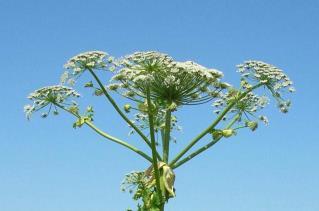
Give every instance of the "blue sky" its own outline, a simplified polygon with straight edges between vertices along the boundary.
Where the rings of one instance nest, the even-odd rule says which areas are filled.
[[[318,113],[319,19],[319,1],[276,0],[260,1],[245,0],[235,1],[188,1],[132,1],[97,1],[34,1],[0,0],[0,34],[1,82],[0,163],[0,211],[99,211],[103,210],[116,211],[135,207],[129,194],[120,192],[119,187],[124,175],[133,170],[143,170],[149,165],[132,153],[102,139],[87,128],[74,130],[71,125],[74,120],[66,114],[44,120],[36,116],[29,122],[25,119],[22,109],[28,93],[40,87],[58,83],[63,65],[68,58],[83,51],[92,50],[103,50],[117,57],[139,50],[155,50],[167,53],[179,60],[193,60],[204,65],[222,70],[225,75],[224,80],[236,85],[239,79],[234,66],[248,59],[256,59],[274,64],[285,70],[295,83],[298,92],[292,97],[293,107],[286,116],[278,112],[273,102],[267,111],[270,121],[269,127],[262,126],[255,132],[244,131],[232,139],[223,141],[202,155],[176,170],[176,181],[177,197],[169,202],[167,211],[314,211],[319,210],[319,156]],[[213,120],[211,108],[209,104],[199,107],[184,107],[180,121],[184,128],[182,134],[177,134],[178,142],[172,146],[172,153],[176,152]],[[83,93],[84,105],[90,100],[97,105],[98,115],[97,124],[107,131],[125,139],[140,147],[137,137],[128,138],[126,124],[116,117],[112,108],[101,98],[92,98],[89,93]]]

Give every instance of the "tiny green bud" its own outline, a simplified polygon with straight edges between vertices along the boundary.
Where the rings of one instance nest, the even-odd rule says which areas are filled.
[[[126,92],[124,95],[130,97],[134,97],[135,95],[135,93],[131,91]]]
[[[223,89],[225,89],[231,87],[231,85],[227,83],[223,82],[224,83],[220,83],[220,87]]]
[[[234,136],[234,132],[235,133],[233,129],[224,129],[226,130],[222,130],[222,135],[227,138],[232,136],[233,134]]]
[[[46,113],[42,113],[41,116],[43,118],[45,118],[49,115]]]
[[[84,87],[86,88],[91,87],[93,87],[93,85],[92,81],[85,83]]]
[[[93,107],[92,106],[88,106],[86,110],[88,111],[86,112],[94,112]]]
[[[128,113],[130,112],[131,106],[130,104],[125,104],[124,107],[125,112]]]
[[[217,140],[221,138],[222,136],[222,131],[218,130],[213,130],[212,132],[213,140]]]
[[[173,102],[169,105],[168,109],[172,111],[175,111],[177,108],[177,104]]]
[[[191,98],[194,99],[198,99],[200,97],[198,93],[195,93],[191,95]]]
[[[116,91],[119,87],[119,85],[117,84],[110,84],[108,87],[109,90]]]
[[[253,131],[255,131],[257,129],[258,125],[259,124],[255,121],[248,121],[244,124],[251,129]]]
[[[213,92],[209,92],[210,96],[214,97],[215,98],[220,96],[220,93],[216,91],[211,91]]]
[[[79,109],[78,106],[74,105],[75,106],[70,106],[69,109],[70,112],[76,114],[78,114]]]
[[[104,92],[100,89],[96,89],[94,93],[94,95],[99,96],[101,96],[103,93]]]

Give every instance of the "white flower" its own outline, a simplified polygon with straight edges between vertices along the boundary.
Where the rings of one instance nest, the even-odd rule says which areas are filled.
[[[152,101],[158,101],[170,103],[174,102],[177,105],[183,105],[196,104],[206,102],[217,96],[213,93],[215,93],[222,89],[227,88],[226,84],[220,83],[219,80],[222,76],[221,72],[214,69],[208,69],[192,61],[180,62],[174,61],[169,55],[153,51],[148,52],[137,52],[131,55],[127,56],[120,62],[122,66],[118,70],[112,80],[123,84],[122,88],[124,93],[127,91],[134,92],[136,97],[142,98],[135,101],[143,101],[146,97],[146,92],[149,87],[151,94]]]
[[[167,86],[165,87],[169,87],[173,85],[175,81],[175,77],[172,75],[167,76],[164,80],[164,84]]]
[[[289,89],[289,92],[295,92],[296,91],[294,87],[289,87],[288,91]]]
[[[231,111],[239,113],[243,113],[247,112],[248,114],[256,112],[264,108],[268,103],[268,98],[265,96],[259,96],[251,92],[249,93],[244,97],[239,100],[238,97],[241,94],[237,90],[231,89],[228,93],[220,95],[220,99],[215,100],[213,104],[213,106],[217,109],[215,113],[219,113],[221,108],[224,108],[231,103],[235,101],[237,102],[235,104]]]
[[[265,125],[268,125],[269,123],[268,118],[265,116],[261,115],[260,117],[259,115],[259,119],[265,123]]]

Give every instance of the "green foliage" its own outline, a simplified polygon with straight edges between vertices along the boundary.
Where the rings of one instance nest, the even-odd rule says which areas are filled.
[[[160,197],[157,190],[156,191],[155,176],[153,166],[151,166],[143,172],[132,172],[126,175],[122,183],[122,191],[127,191],[133,194],[133,199],[139,202],[138,205],[138,211],[150,211],[148,210],[160,211],[161,204],[160,201]],[[175,188],[174,190],[175,175],[172,169],[166,164],[162,162],[158,162],[158,167],[160,171],[160,181],[162,193],[165,195],[161,196],[167,201],[170,198],[175,197]]]

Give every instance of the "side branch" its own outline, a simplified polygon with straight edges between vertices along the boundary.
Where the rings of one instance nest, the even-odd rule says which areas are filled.
[[[121,145],[133,151],[141,156],[150,162],[152,162],[152,158],[147,155],[147,154],[135,147],[131,145],[126,142],[121,140],[106,133],[101,130],[95,126],[92,122],[88,121],[85,121],[83,122],[100,135],[109,140],[116,143]],[[81,116],[70,111],[64,107],[58,104],[53,104],[60,108],[78,118],[81,118]]]
[[[175,164],[171,167],[174,169],[182,165],[187,162],[201,153],[205,151],[218,142],[223,137],[220,137],[216,139],[211,141],[211,142],[200,148],[194,152],[192,153],[188,156]],[[235,123],[240,119],[241,114],[237,114],[233,119],[225,128],[226,129],[230,129],[233,125]]]
[[[238,102],[234,101],[228,105],[221,113],[214,122],[197,136],[190,142],[188,146],[187,146],[177,155],[175,159],[173,159],[169,165],[172,166],[184,155],[202,138],[211,131],[215,128],[215,127],[223,118],[231,109],[231,108]],[[259,83],[241,94],[238,98],[237,101],[242,99],[243,98],[249,93],[253,90],[263,85],[262,83]]]

